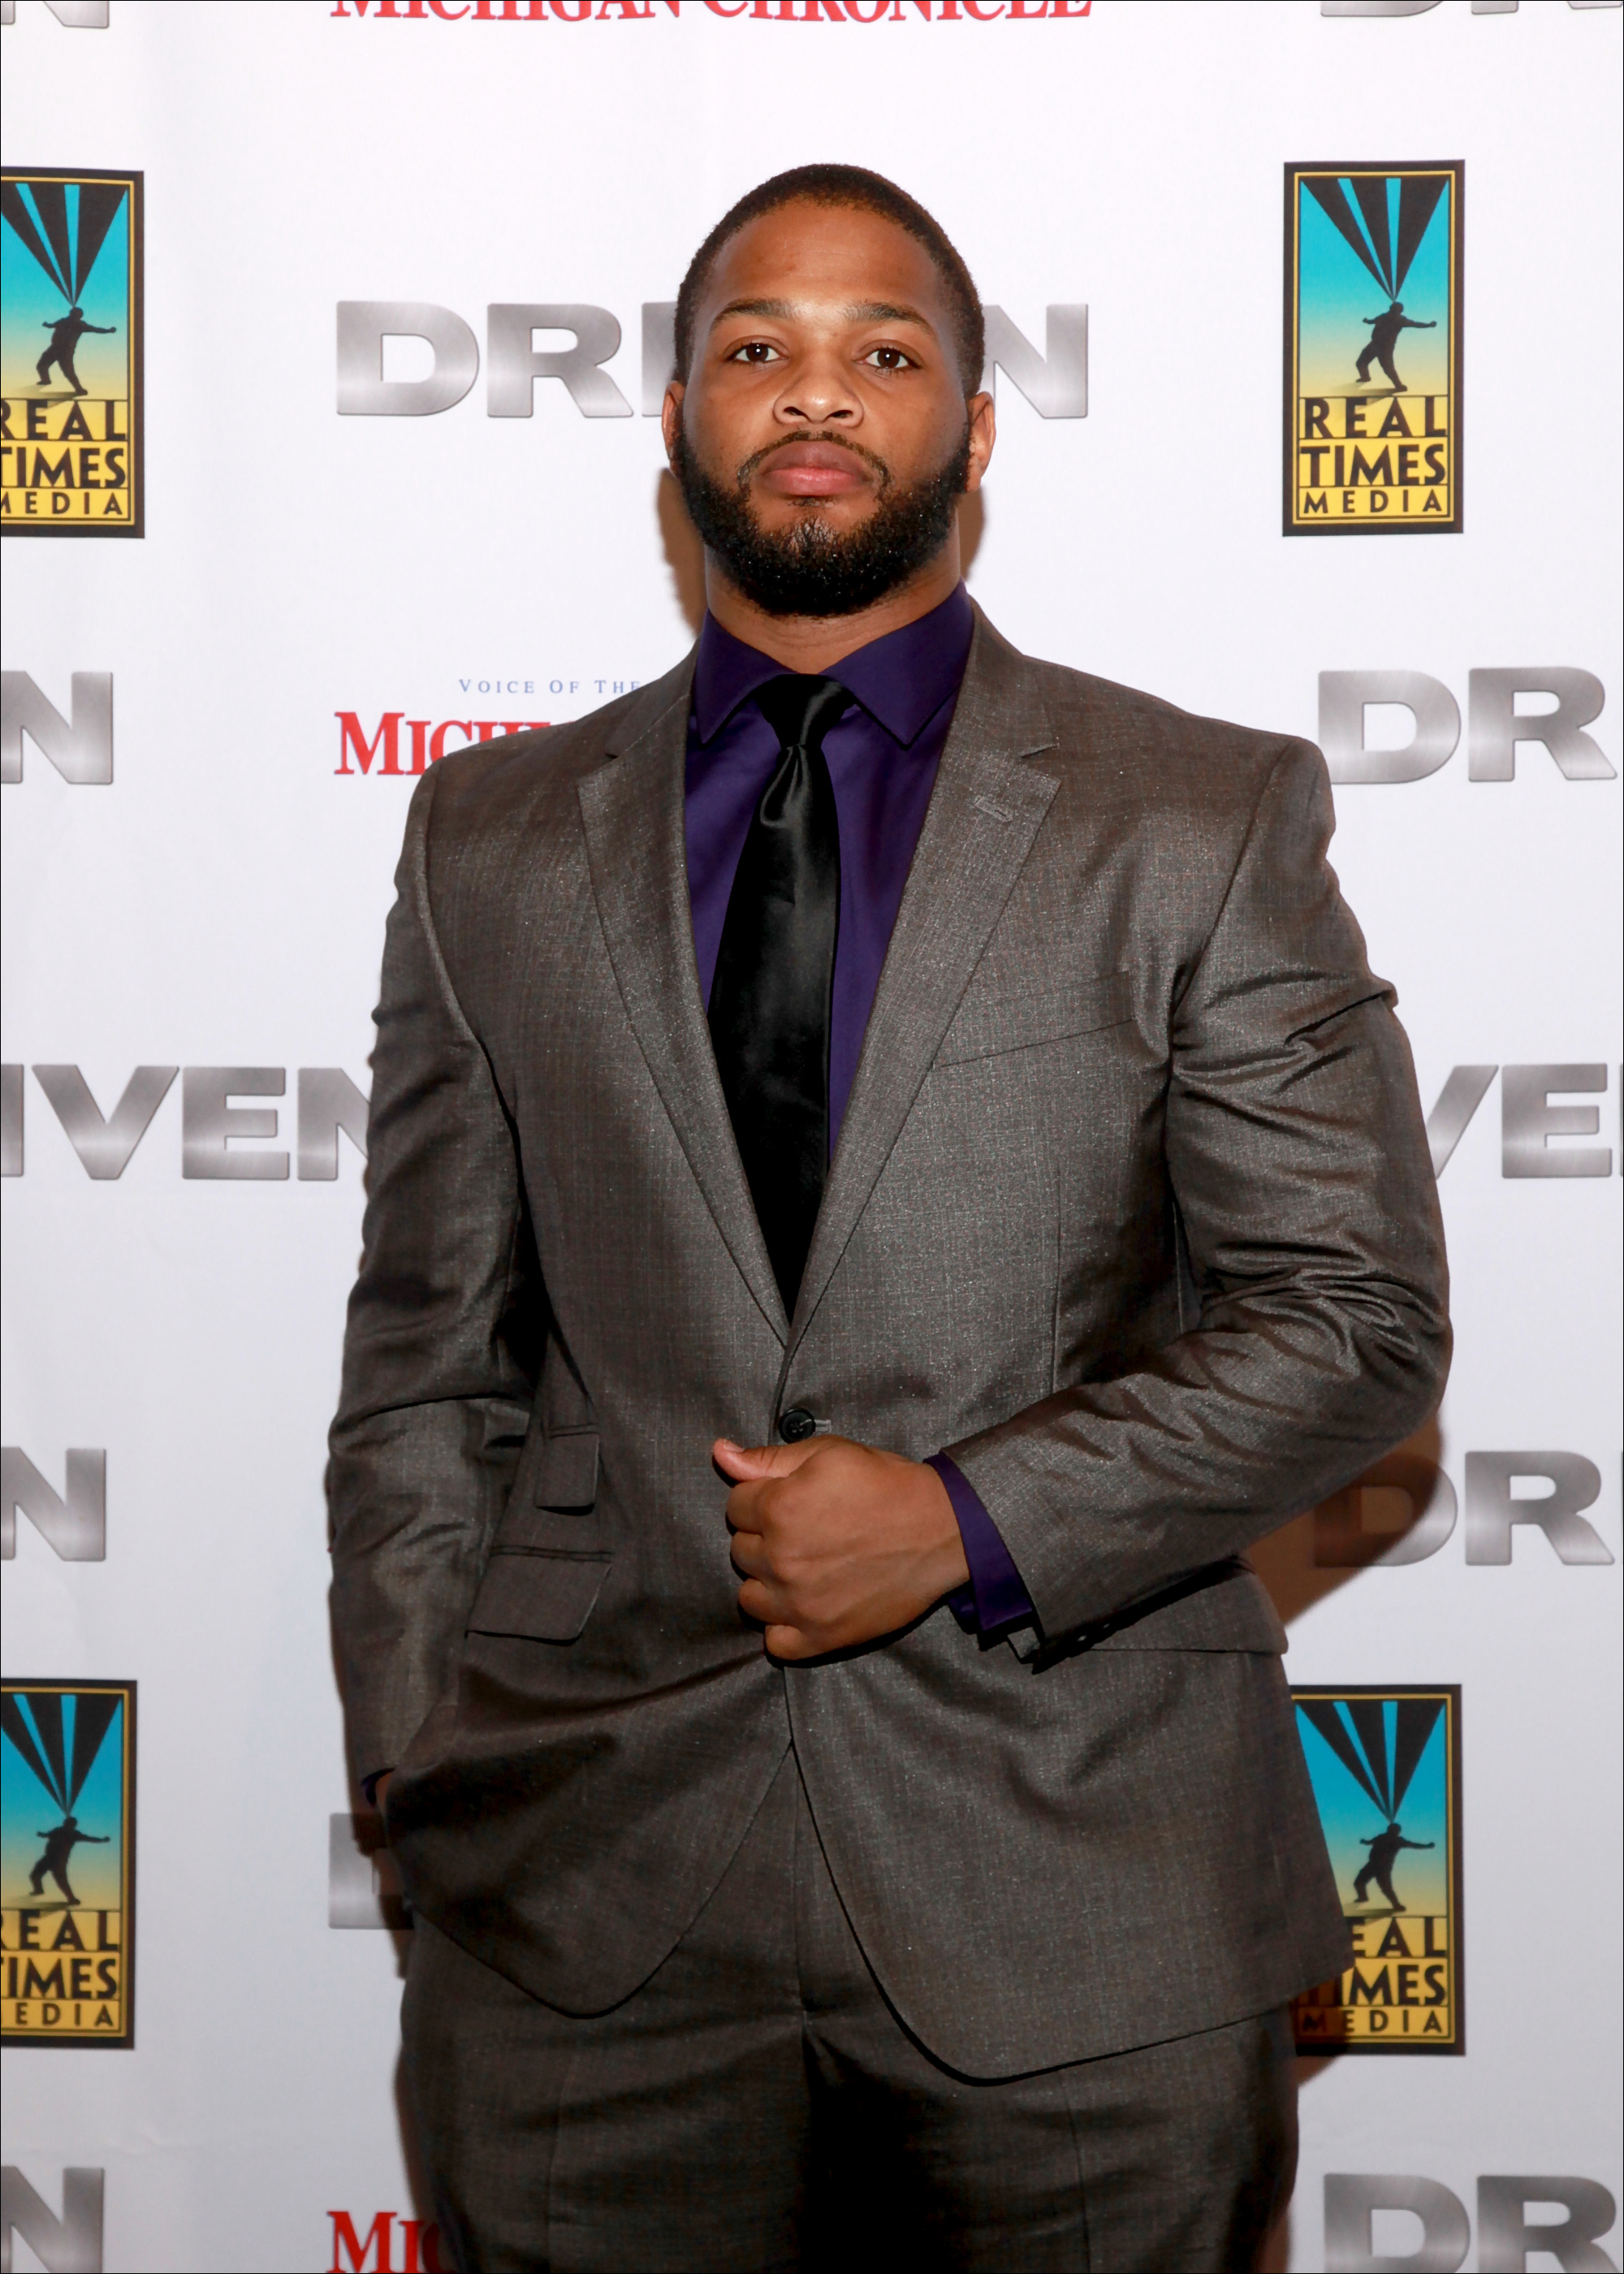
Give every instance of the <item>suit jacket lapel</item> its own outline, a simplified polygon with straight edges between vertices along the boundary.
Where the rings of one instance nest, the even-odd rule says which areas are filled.
[[[961,690],[881,976],[791,1328],[790,1352],[804,1332],[868,1201],[1058,787],[1057,779],[1021,762],[1055,744],[1054,734],[1026,661],[977,613],[978,621]]]
[[[591,881],[607,948],[627,1012],[646,1064],[716,1224],[754,1298],[781,1341],[787,1332],[786,1314],[742,1170],[717,1069],[697,977],[687,880],[684,809],[686,742],[692,670],[692,658],[650,689],[650,701],[632,710],[605,764],[582,782],[578,791]]]

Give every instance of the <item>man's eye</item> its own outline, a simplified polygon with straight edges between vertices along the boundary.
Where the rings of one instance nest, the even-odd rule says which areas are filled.
[[[870,366],[883,371],[892,372],[914,366],[912,358],[900,350],[893,346],[883,346],[871,350],[864,359]]]
[[[778,350],[770,343],[759,341],[752,341],[742,343],[730,353],[728,359],[748,364],[761,365],[778,358]]]

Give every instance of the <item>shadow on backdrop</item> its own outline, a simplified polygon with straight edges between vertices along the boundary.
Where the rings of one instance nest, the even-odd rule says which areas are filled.
[[[1282,1527],[1250,1550],[1249,1558],[1286,1625],[1367,1570],[1418,1561],[1435,1552],[1455,1526],[1455,1499],[1447,1480],[1440,1475],[1440,1437],[1435,1419],[1428,1421],[1360,1480]]]
[[[1455,1495],[1440,1472],[1440,1433],[1432,1419],[1358,1481],[1265,1539],[1248,1555],[1286,1625],[1366,1571],[1419,1560],[1436,1552],[1455,1526]],[[1292,2200],[1287,2200],[1258,2261],[1258,2274],[1285,2274],[1291,2259]],[[1342,2056],[1335,2053],[1297,2058],[1296,2080],[1298,2095]]]

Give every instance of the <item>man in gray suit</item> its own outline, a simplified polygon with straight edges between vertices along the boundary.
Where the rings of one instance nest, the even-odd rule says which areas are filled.
[[[417,1924],[404,2008],[407,2069],[445,2238],[462,2269],[748,2269],[828,2263],[1163,2270],[1247,2267],[1289,2187],[1296,2142],[1286,2000],[1346,1964],[1349,1946],[1279,1664],[1285,1638],[1243,1551],[1362,1471],[1432,1408],[1447,1359],[1442,1236],[1407,1044],[1325,859],[1332,804],[1318,754],[1016,653],[963,594],[955,513],[994,442],[974,287],[940,226],[894,185],[852,169],[808,168],[763,185],[717,225],[683,283],[665,436],[706,551],[709,611],[696,651],[665,678],[580,721],[455,755],[426,775],[412,804],[385,955],[369,1145],[369,1208],[333,1447],[336,1627],[357,1776],[378,1784]]]

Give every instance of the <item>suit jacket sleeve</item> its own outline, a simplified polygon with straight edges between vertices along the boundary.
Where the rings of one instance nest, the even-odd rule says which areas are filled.
[[[1188,959],[1171,1006],[1164,1152],[1200,1305],[1192,1329],[1122,1376],[1064,1390],[947,1449],[992,1515],[1050,1637],[1113,1615],[1215,1560],[1235,1554],[1350,1481],[1428,1416],[1447,1369],[1447,1273],[1437,1194],[1407,1041],[1325,857],[1334,822],[1328,780],[1317,751],[1292,743],[1271,767],[1216,918]]]
[[[511,1129],[485,1053],[460,1007],[439,945],[430,894],[430,827],[438,775],[428,773],[413,798],[387,931],[369,1120],[366,1207],[361,1265],[349,1308],[340,1407],[330,1434],[329,1497],[333,1529],[335,1639],[346,1706],[352,1769],[358,1778],[394,1764],[452,1678],[467,1616],[523,1439],[534,1390],[536,1321],[545,1306]]]

